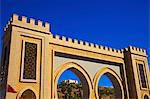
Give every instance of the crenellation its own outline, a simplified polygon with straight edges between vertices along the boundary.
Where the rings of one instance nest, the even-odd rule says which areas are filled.
[[[113,49],[113,52],[117,52],[117,50],[115,49]]]
[[[122,53],[122,51],[118,50],[105,46],[97,45],[99,44],[90,43],[86,41],[84,42],[80,40],[78,43],[78,40],[74,39],[72,42],[72,39],[68,38],[68,42],[69,42],[82,45],[85,46],[87,46],[93,48],[104,50],[110,52],[108,51],[116,53]],[[63,36],[62,38],[64,38]],[[70,40],[69,41],[69,39],[70,39]],[[64,39],[64,41],[65,41],[65,40]]]
[[[50,36],[57,40],[61,40],[63,41],[72,43],[77,44],[84,46],[85,46],[98,49],[110,52],[117,53],[123,53],[123,50],[117,50],[106,46],[102,46],[97,44],[90,43],[86,41],[85,42],[80,40],[81,41],[79,41],[75,39],[74,40],[71,38],[67,38],[64,36],[60,37],[59,35],[54,35],[56,36]],[[37,24],[36,26],[36,22],[35,19],[31,18],[29,18],[29,24],[27,21],[27,17],[23,16],[22,16],[20,21],[19,20],[19,16],[17,14],[13,14],[13,15],[10,21],[8,22],[12,22],[16,21],[22,22],[26,24],[30,25],[32,26],[30,27],[35,26],[37,27],[38,25],[38,28],[46,28],[44,29],[49,30],[50,26],[51,25],[47,22],[45,22],[45,23],[39,20],[37,20]],[[137,48],[133,46],[129,46],[128,49],[129,49],[133,52],[134,51],[142,53],[146,53],[145,50],[138,48]],[[4,31],[6,31],[8,27],[8,25],[6,25],[6,28],[5,26]],[[126,51],[128,50],[126,49],[125,49]]]
[[[9,27],[11,23],[11,21],[8,21],[8,22],[4,28],[4,32],[7,31],[7,30]]]
[[[64,36],[62,36],[62,40],[65,41],[66,41],[66,37]]]
[[[128,48],[124,48],[123,51],[128,51],[129,49]],[[132,47],[131,46],[131,48],[132,48]]]
[[[74,43],[77,44],[78,44],[78,40],[76,39],[74,39]]]
[[[132,49],[135,50],[136,50],[136,47],[132,46]]]
[[[127,47],[125,51],[128,51],[129,50],[131,53],[138,54],[138,55],[143,55],[143,56],[146,56],[146,52],[145,49],[138,48],[133,46],[129,46],[128,48]],[[129,49],[127,50],[127,49]]]
[[[6,29],[8,29],[9,25],[8,23],[6,26]]]
[[[60,40],[60,36],[59,35],[55,35],[54,38],[58,40]]]
[[[79,42],[80,45],[83,45],[83,41],[81,39]]]
[[[119,49],[120,53],[123,53],[124,52],[122,48],[120,51]]]
[[[85,46],[89,46],[89,42],[85,41]]]
[[[13,15],[11,16],[9,21],[12,22],[13,20]]]
[[[134,47],[132,46],[127,47],[130,49],[133,49],[134,51]]]
[[[22,15],[21,21],[25,23],[27,23],[27,17],[23,16]]]
[[[140,48],[138,48],[138,51],[142,52]]]
[[[114,48],[109,49],[113,52],[114,50],[113,51]]]
[[[72,41],[72,38],[68,38],[68,42],[72,43],[73,39]]]
[[[7,27],[5,25],[4,30],[5,33],[7,31]]]
[[[85,42],[80,40],[79,42],[77,39],[67,38],[64,36],[60,37],[59,35],[51,35],[50,39],[51,38],[53,38],[57,40],[61,40],[66,42],[77,44],[84,46],[86,46],[90,48],[94,48],[97,49],[107,51],[111,53],[113,52],[114,53],[120,53],[122,52],[115,49],[105,46],[97,45],[99,44],[90,43],[86,41]],[[44,27],[45,28],[49,29],[50,25],[49,23],[45,22],[44,26],[43,23],[43,22],[39,20],[37,20],[37,25],[34,24],[36,24],[35,21],[36,23],[35,19],[31,18],[29,18],[29,23],[27,23],[27,17],[23,16],[21,17],[21,21],[19,21],[19,19],[18,15],[14,14],[13,15],[13,16],[10,22],[17,21],[22,22],[26,24],[28,24],[32,26]],[[135,51],[136,48],[132,46],[129,47],[132,47]],[[8,27],[8,24],[5,29],[4,29],[5,31]],[[136,49],[139,50],[141,51],[141,49]],[[91,49],[93,50],[95,49]]]
[[[124,52],[124,49],[121,49],[121,52]]]
[[[99,44],[99,49],[103,50],[104,48],[104,46],[100,45]]]
[[[18,22],[19,16],[17,14],[13,14],[12,17],[12,21],[13,21],[17,20]]]
[[[110,48],[110,51],[114,52],[114,48]]]
[[[11,23],[11,21],[8,21],[7,25],[10,25]]]
[[[93,47],[94,49],[94,44],[92,43],[90,43],[90,47]]]
[[[121,50],[117,50],[118,53],[122,53],[122,51]]]
[[[8,28],[8,24],[6,24],[5,28],[6,32]]]
[[[117,53],[120,53],[118,52],[120,51],[116,50]]]
[[[46,32],[50,34],[49,30],[50,28],[50,24],[48,22],[44,22],[40,20],[36,20],[32,18],[29,18],[29,19],[25,16],[18,16],[17,14],[13,14],[11,19],[9,20],[11,21],[13,25],[18,26],[22,26],[20,27],[24,26],[23,27],[32,29],[41,31]]]
[[[108,47],[106,46],[104,46],[104,50],[108,50]]]
[[[113,51],[112,48],[108,47],[108,50],[112,52]]]
[[[29,21],[31,25],[34,25],[35,24],[35,20],[32,18],[30,18],[30,21]]]
[[[105,46],[100,46],[100,49],[105,50]]]
[[[38,20],[38,26],[42,27],[43,26],[42,23],[43,25],[42,21]]]
[[[97,44],[95,44],[95,46],[98,50],[99,49],[99,45]]]
[[[5,26],[3,30],[4,30],[4,32],[7,30]]]
[[[146,51],[147,50],[143,49],[143,53],[146,53]]]
[[[96,48],[96,44],[94,42],[94,48]]]
[[[50,29],[50,24],[47,22],[45,22],[45,26],[44,24],[45,28]]]
[[[139,51],[139,48],[136,47],[136,49],[135,47],[136,51]]]
[[[8,31],[7,30],[9,26],[9,24],[6,24],[5,29],[4,27],[4,31]]]

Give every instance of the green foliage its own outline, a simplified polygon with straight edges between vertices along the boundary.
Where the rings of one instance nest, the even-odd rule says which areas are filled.
[[[58,91],[59,89],[58,93],[58,97],[62,99],[64,98],[67,99],[81,99],[81,92],[82,88],[81,84],[70,83],[60,82],[62,83],[58,85]]]
[[[59,99],[82,99],[82,94],[81,94],[83,90],[82,89],[82,85],[80,82],[79,84],[71,83],[62,82],[58,85],[57,89],[58,91],[58,95]],[[99,98],[101,99],[101,97],[105,96],[109,96],[114,97],[114,88],[104,87],[99,86],[98,89]]]
[[[98,89],[99,98],[101,99],[103,96],[109,96],[114,97],[114,88],[105,87],[99,86]]]

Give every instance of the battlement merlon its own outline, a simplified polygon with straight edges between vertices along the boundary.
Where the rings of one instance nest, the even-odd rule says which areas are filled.
[[[92,43],[90,43],[86,41],[79,40],[70,38],[63,36],[55,35],[51,34],[50,37],[50,42],[48,43],[53,44],[65,46],[68,46],[73,48],[85,50],[91,52],[102,54],[103,54],[116,57],[123,58],[123,50],[119,50],[105,46],[100,45]]]
[[[128,51],[132,54],[134,54],[147,57],[146,50],[141,48],[139,48],[132,46],[128,46],[128,48],[123,49],[126,51]]]
[[[128,51],[134,54],[145,56],[147,56],[146,54],[146,50],[144,49],[138,48],[131,46],[130,46],[127,48],[120,50],[115,49],[108,47],[95,44],[83,41],[79,40],[81,41],[75,40],[77,39],[68,38],[68,41],[67,38],[63,36],[61,37],[58,35],[53,36],[53,35],[50,31],[50,24],[46,22],[45,23],[39,20],[37,21],[37,25],[34,19],[25,17],[26,16],[22,16],[20,20],[19,17],[17,14],[13,14],[11,18],[8,22],[8,23],[4,29],[4,31],[7,31],[11,25],[14,26],[23,27],[21,28],[29,29],[41,32],[42,33],[51,34],[50,37],[51,38],[50,42],[53,43],[58,43],[63,45],[70,46],[82,49],[89,50],[89,51],[101,53],[110,55],[119,57],[123,57],[123,53],[124,51]]]
[[[146,50],[141,48],[133,47],[135,46],[130,46],[126,48],[118,50],[116,49],[105,46],[100,45],[91,43],[84,41],[79,40],[81,41],[76,40],[78,39],[67,38],[64,36],[60,37],[59,35],[53,35],[52,33],[51,37],[51,41],[49,42],[57,44],[55,43],[57,43],[61,45],[71,46],[77,48],[86,50],[99,53],[105,54],[118,57],[122,58],[124,57],[123,53],[126,51],[128,51],[132,54],[135,54],[141,56],[147,57]]]
[[[9,21],[8,22],[8,23],[4,29],[4,31],[6,31],[10,25],[15,26],[21,27],[33,30],[38,31],[42,33],[51,34],[50,29],[50,24],[46,22],[43,22],[39,20],[37,20],[37,25],[35,19],[31,18],[29,18],[29,22],[27,21],[28,19],[27,17],[23,16],[22,15],[20,20],[19,21],[19,16],[17,14],[13,14]]]

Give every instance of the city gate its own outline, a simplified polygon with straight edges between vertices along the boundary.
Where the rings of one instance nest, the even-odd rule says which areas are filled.
[[[1,70],[1,75],[4,88],[5,92],[5,99],[19,99],[20,97],[24,97],[28,99],[32,98],[33,99],[58,99],[57,88],[58,80],[61,74],[66,70],[70,70],[76,74],[80,79],[83,86],[83,99],[99,99],[98,94],[98,82],[102,75],[107,75],[112,82],[115,90],[115,97],[118,99],[146,99],[150,98],[150,76],[146,52],[144,49],[138,48],[132,46],[119,50],[108,47],[70,38],[64,36],[54,35],[51,32],[49,23],[45,23],[40,20],[36,21],[32,18],[20,17],[14,13],[4,30],[3,43],[3,50]]]

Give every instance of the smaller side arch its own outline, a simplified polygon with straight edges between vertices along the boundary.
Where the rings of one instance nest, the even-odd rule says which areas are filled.
[[[17,99],[21,99],[20,98],[25,91],[30,90],[33,92],[36,98],[37,99],[39,99],[37,91],[32,87],[26,87],[22,89],[17,96]]]
[[[146,93],[145,92],[142,96],[142,99],[150,99],[150,96]]]
[[[117,87],[118,89],[118,86],[120,90],[118,90],[118,94],[119,93],[122,95],[117,94],[114,96],[119,96],[119,98],[124,99],[124,92],[123,87],[121,82],[122,80],[121,79],[115,71],[108,67],[105,67],[103,68],[97,72],[94,78],[94,87],[95,97],[98,99],[99,99],[98,92],[98,84],[99,80],[103,74],[108,74],[106,75],[110,77],[108,78],[112,77],[110,78],[114,78],[110,80],[112,81],[113,79],[113,82],[118,83],[118,84],[113,87]]]
[[[86,69],[82,69],[84,68],[82,67],[76,63],[74,62],[68,62],[62,65],[55,71],[54,76],[54,98],[58,98],[57,91],[57,86],[58,80],[61,74],[66,70],[70,69],[70,70],[75,72],[73,73],[77,72],[81,72],[79,73],[82,74],[81,76],[86,78],[83,80],[85,83],[87,80],[87,85],[89,86],[84,88],[89,88],[89,94],[89,98],[91,98],[91,94],[90,93],[92,93],[92,82],[90,81],[93,81],[89,78],[91,78],[85,70]],[[81,81],[82,82],[82,78]],[[87,89],[86,91],[88,91]]]

